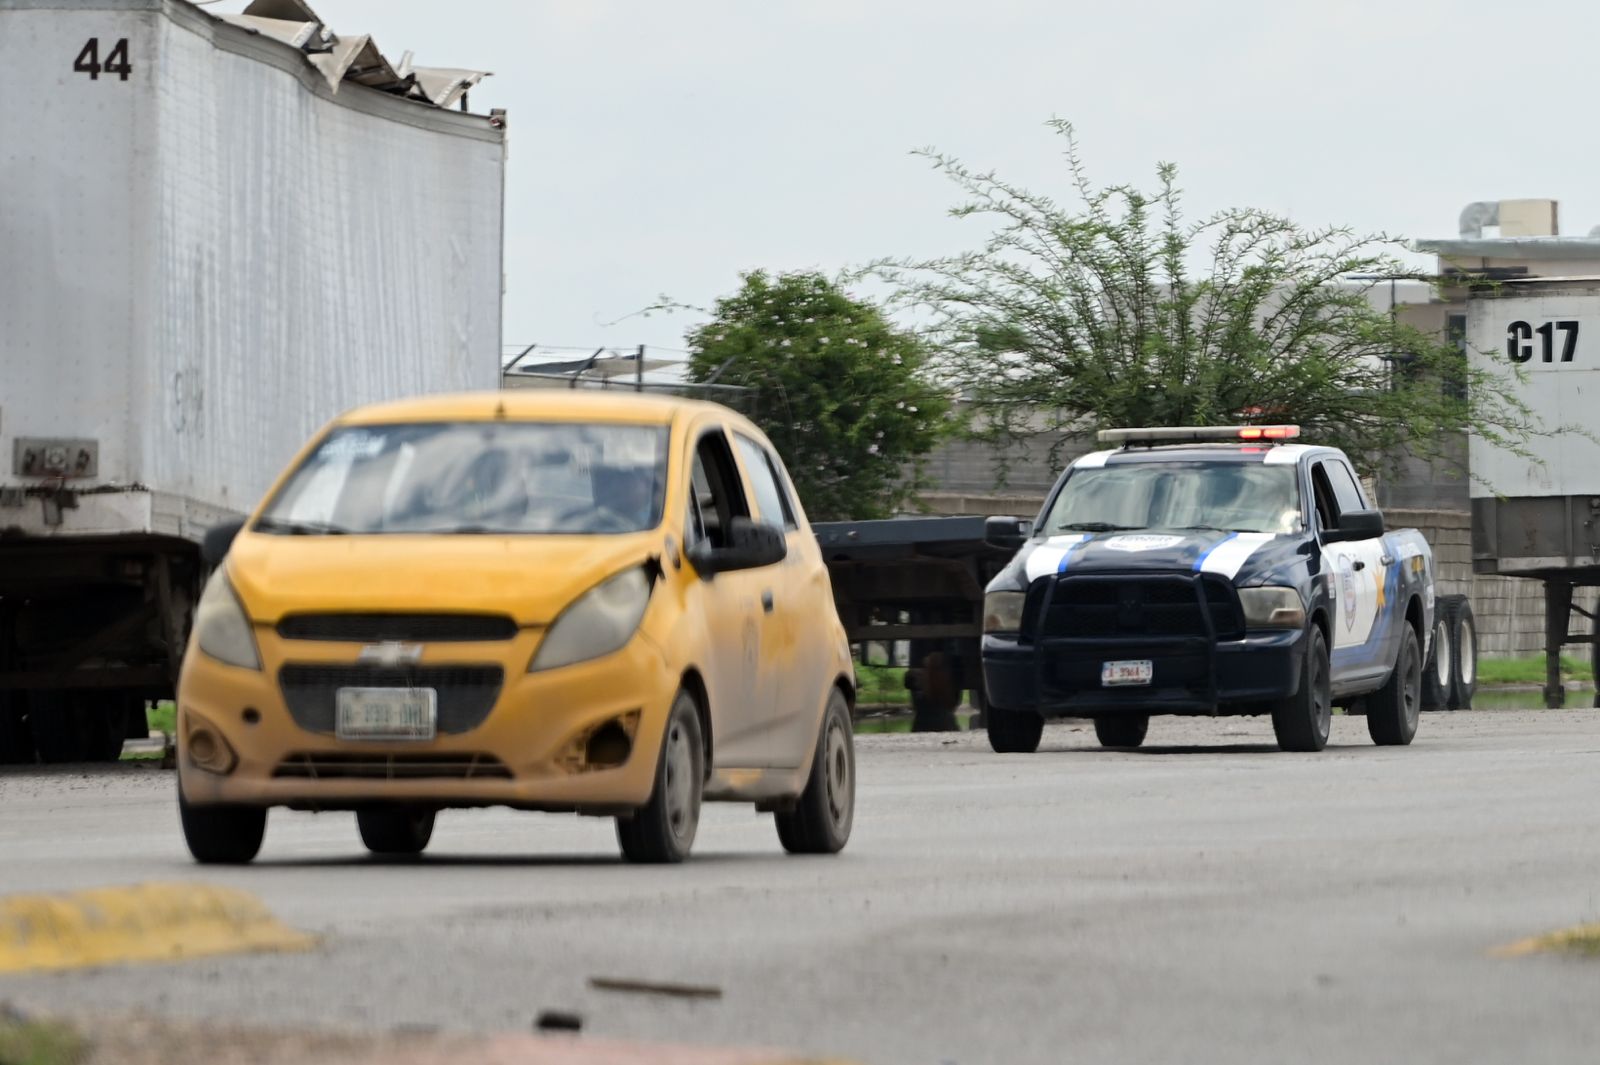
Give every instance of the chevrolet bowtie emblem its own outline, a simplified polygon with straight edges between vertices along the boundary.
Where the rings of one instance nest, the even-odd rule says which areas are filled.
[[[359,661],[364,664],[375,665],[391,668],[416,663],[421,657],[424,649],[422,644],[393,641],[387,641],[380,643],[365,645],[359,655]]]

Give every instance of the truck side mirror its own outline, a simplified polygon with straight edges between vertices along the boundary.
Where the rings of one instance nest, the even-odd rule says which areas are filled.
[[[992,547],[1008,550],[1017,550],[1027,541],[1032,531],[1032,524],[1030,520],[1007,516],[991,516],[986,519],[984,529],[984,541]]]
[[[1323,531],[1323,542],[1341,542],[1381,538],[1386,530],[1385,522],[1381,512],[1377,510],[1355,510],[1341,514],[1336,528]]]
[[[202,561],[207,568],[214,568],[221,564],[238,533],[242,530],[245,521],[241,519],[222,523],[207,529],[203,536],[200,549]]]

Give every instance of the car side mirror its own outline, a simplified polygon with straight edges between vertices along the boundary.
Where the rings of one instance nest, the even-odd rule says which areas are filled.
[[[985,543],[996,548],[1013,551],[1019,549],[1025,544],[1032,532],[1032,520],[1007,516],[991,516],[986,519],[984,530]]]
[[[1380,510],[1355,510],[1341,514],[1337,528],[1324,531],[1323,538],[1324,542],[1342,542],[1359,540],[1374,539],[1382,536],[1386,530],[1385,521]]]
[[[245,524],[245,520],[240,519],[222,523],[207,529],[203,535],[200,550],[202,560],[207,568],[214,568],[221,564],[228,552],[232,543]]]
[[[695,544],[687,553],[690,562],[701,576],[708,578],[722,572],[760,568],[781,562],[787,555],[787,542],[783,530],[773,525],[757,522],[745,517],[734,517],[730,523],[726,546],[716,547],[705,541]]]

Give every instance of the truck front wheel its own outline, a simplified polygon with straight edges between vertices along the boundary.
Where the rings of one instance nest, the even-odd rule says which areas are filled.
[[[1393,670],[1385,686],[1367,698],[1367,724],[1372,741],[1379,745],[1405,745],[1411,742],[1416,732],[1421,704],[1422,680],[1420,645],[1415,629],[1408,623],[1404,628],[1400,650]]]
[[[1286,751],[1316,752],[1324,748],[1330,735],[1332,710],[1329,654],[1325,637],[1319,625],[1312,625],[1307,641],[1307,650],[1299,688],[1293,696],[1274,705],[1272,716],[1274,731],[1280,748]]]
[[[1031,753],[1036,752],[1042,738],[1043,720],[1041,715],[1026,711],[1016,711],[991,704],[986,708],[984,720],[990,744],[994,751],[1000,753]]]

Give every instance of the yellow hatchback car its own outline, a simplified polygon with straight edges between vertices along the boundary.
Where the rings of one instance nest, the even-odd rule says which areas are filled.
[[[188,848],[199,862],[248,863],[260,850],[268,807],[354,811],[365,847],[380,854],[418,854],[428,845],[438,809],[493,805],[614,816],[622,853],[633,862],[680,862],[692,849],[702,801],[748,802],[775,814],[780,843],[791,853],[837,853],[847,842],[854,814],[853,665],[822,557],[780,459],[756,426],[730,410],[699,402],[560,390],[427,398],[368,407],[339,418],[310,443],[248,521],[211,530],[203,552],[214,569],[198,607],[178,689],[179,806]]]

